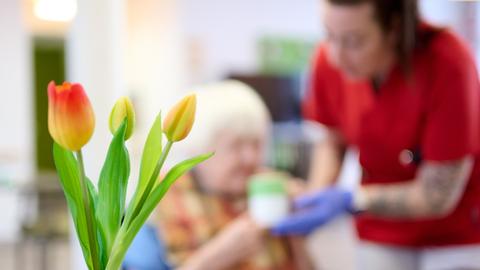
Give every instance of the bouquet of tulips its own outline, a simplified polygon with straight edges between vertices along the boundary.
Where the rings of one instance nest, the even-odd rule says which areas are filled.
[[[48,86],[48,129],[54,141],[53,150],[55,164],[74,224],[87,266],[92,270],[106,269],[113,270],[119,269],[128,248],[143,224],[172,184],[182,175],[199,163],[211,157],[211,153],[198,156],[184,161],[172,167],[159,182],[158,180],[161,168],[173,144],[185,138],[193,126],[196,104],[196,95],[189,95],[176,104],[168,114],[162,127],[160,113],[156,118],[147,137],[142,154],[138,184],[132,199],[126,208],[126,196],[127,184],[130,172],[130,159],[125,143],[133,133],[135,122],[134,109],[129,99],[124,97],[119,99],[114,106],[110,115],[109,128],[113,135],[98,181],[98,190],[85,174],[81,148],[91,139],[95,124],[95,118],[90,102],[81,85],[66,83],[58,86],[52,81]],[[167,139],[165,146],[162,145],[163,133]]]

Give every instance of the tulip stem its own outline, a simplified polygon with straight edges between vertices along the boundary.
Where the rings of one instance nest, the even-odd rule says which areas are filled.
[[[142,206],[148,197],[155,183],[159,173],[173,144],[173,142],[172,141],[168,141],[160,157],[154,170],[154,171],[150,177],[149,181],[146,188],[143,193],[141,198],[139,202],[136,206],[130,220],[127,224],[128,228],[140,211],[142,207]]]
[[[87,227],[91,257],[94,270],[100,270],[97,247],[97,241],[95,224],[93,218],[91,208],[92,210],[90,199],[84,167],[83,156],[81,150],[76,152],[77,157],[77,161],[79,165],[80,171],[80,175],[81,179],[80,180],[82,192],[83,199],[84,211],[86,218]]]

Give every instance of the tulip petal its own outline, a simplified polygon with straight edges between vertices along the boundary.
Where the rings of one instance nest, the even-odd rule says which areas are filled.
[[[168,113],[164,123],[163,130],[169,141],[176,142],[184,139],[190,132],[194,122],[196,107],[196,96],[192,94],[184,98],[173,107]]]
[[[128,97],[120,97],[115,104],[110,114],[109,123],[109,128],[112,134],[115,134],[117,130],[122,123],[125,118],[127,119],[127,126],[125,136],[125,140],[129,139],[133,133],[134,128],[135,124],[135,114],[134,110],[133,105]]]
[[[77,151],[89,141],[94,131],[95,121],[94,113],[89,100],[80,84],[74,84],[66,83],[57,87],[53,81],[48,84],[49,111],[48,116],[49,120],[49,131],[52,137],[58,144],[67,149],[73,151]]]

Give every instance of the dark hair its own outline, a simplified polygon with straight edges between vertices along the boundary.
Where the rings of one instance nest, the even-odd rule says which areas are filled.
[[[416,48],[426,46],[437,31],[438,29],[421,30],[419,26],[420,22],[417,5],[417,0],[329,0],[327,1],[333,4],[344,5],[353,5],[365,3],[370,3],[374,6],[375,17],[384,32],[395,31],[398,33],[398,42],[396,48],[396,54],[405,72],[410,73],[410,62],[411,56]]]

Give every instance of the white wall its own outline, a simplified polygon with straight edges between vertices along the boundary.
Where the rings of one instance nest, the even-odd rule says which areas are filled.
[[[420,5],[421,13],[427,21],[451,28],[453,30],[465,40],[467,41],[477,59],[477,65],[480,65],[480,45],[479,41],[480,33],[480,4],[476,1],[463,1],[441,0],[421,0]]]
[[[304,0],[300,1],[282,0],[265,0],[259,1],[253,0],[233,1],[211,0],[182,0],[182,22],[185,32],[185,38],[190,61],[189,66],[189,72],[194,82],[202,82],[221,78],[228,72],[236,71],[247,72],[252,72],[256,70],[258,65],[257,61],[256,42],[262,35],[273,34],[306,38],[315,38],[319,36],[321,24],[319,13],[319,0]]]
[[[32,92],[30,76],[30,51],[28,35],[22,22],[21,4],[16,0],[2,0],[0,10],[0,31],[2,38],[0,46],[0,135],[0,210],[2,217],[0,224],[0,241],[12,241],[16,239],[19,233],[18,220],[18,197],[16,193],[16,187],[22,183],[30,181],[33,174],[33,138],[34,130],[32,100]]]
[[[458,22],[460,15],[458,11],[458,5],[460,4],[453,1],[447,0],[419,0],[420,8],[420,12],[423,17],[428,21],[437,24],[449,26],[455,26]]]
[[[22,22],[22,16],[20,3],[16,0],[2,0],[0,11],[0,32],[2,35],[2,42],[0,42],[0,90],[1,94],[0,117],[1,128],[0,137],[0,178],[2,169],[7,171],[9,178],[15,181],[20,181],[28,179],[32,175],[33,161],[33,133],[34,129],[33,120],[33,105],[32,84],[30,77],[30,53],[29,40],[26,31]]]

